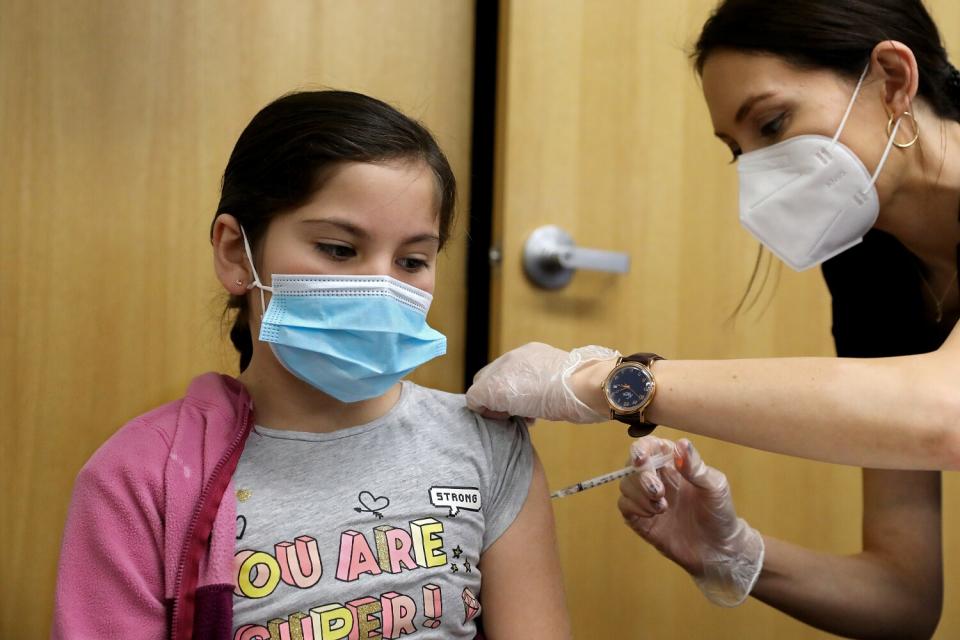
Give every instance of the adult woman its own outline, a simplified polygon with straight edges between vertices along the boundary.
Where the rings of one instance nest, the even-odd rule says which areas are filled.
[[[589,348],[568,353],[532,344],[503,356],[479,374],[467,398],[476,409],[581,422],[598,421],[607,416],[648,425],[658,423],[767,450],[829,461],[892,469],[960,469],[960,332],[953,331],[960,307],[957,283],[960,189],[960,75],[948,61],[934,23],[920,1],[806,0],[727,0],[705,24],[694,55],[717,136],[739,157],[742,222],[772,251],[798,270],[821,264],[833,298],[835,340],[839,358],[702,361],[658,360],[642,353],[624,364],[609,350]],[[693,449],[684,445],[671,488],[645,472],[624,483],[620,509],[638,531],[693,574],[707,593],[726,605],[738,602],[749,592],[812,624],[847,635],[930,635],[940,611],[939,475],[864,470],[864,553],[839,559],[763,538],[736,518],[723,475],[702,465]],[[666,509],[665,493],[672,506],[665,516],[649,517]]]

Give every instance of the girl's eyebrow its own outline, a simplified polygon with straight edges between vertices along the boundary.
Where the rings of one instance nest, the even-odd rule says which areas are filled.
[[[344,219],[335,217],[327,218],[307,219],[300,222],[313,225],[322,224],[328,224],[337,227],[350,234],[362,238],[368,238],[369,234],[362,228]]]
[[[370,235],[366,230],[347,220],[334,217],[301,220],[303,224],[320,225],[332,225],[356,237],[364,239],[368,239]],[[422,242],[433,242],[439,245],[440,239],[438,235],[433,233],[422,233],[408,237],[402,241],[402,245],[407,245]]]
[[[440,239],[438,235],[429,233],[412,236],[404,240],[402,244],[405,245],[413,244],[421,242],[433,242],[439,245]]]

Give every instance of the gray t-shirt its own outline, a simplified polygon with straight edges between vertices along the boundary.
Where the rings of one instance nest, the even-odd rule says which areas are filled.
[[[476,633],[476,618],[480,611],[482,554],[512,523],[526,499],[532,474],[533,454],[526,426],[483,419],[467,410],[463,397],[404,383],[397,404],[384,416],[367,424],[321,434],[255,427],[245,446],[234,477],[237,503],[236,584],[234,599],[234,640],[365,638],[472,638]]]

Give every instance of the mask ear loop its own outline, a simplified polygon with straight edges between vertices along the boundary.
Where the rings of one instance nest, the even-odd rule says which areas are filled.
[[[252,252],[245,231],[241,225],[241,230],[246,256],[251,267],[253,275],[253,280],[246,288],[249,290],[255,287],[259,288],[262,311],[264,315],[266,309],[265,302],[264,289],[273,293],[273,287],[263,285],[260,279],[252,259]]]
[[[901,123],[904,116],[902,115],[897,118],[889,136],[887,144],[876,169],[872,176],[868,187],[860,193],[862,194],[873,187],[886,161],[895,141],[896,136]]]
[[[883,153],[867,187],[861,191],[861,195],[865,194],[867,191],[873,187],[886,161],[894,143],[896,135],[899,129],[903,116],[901,115],[896,121],[892,129],[889,129],[889,137]],[[852,96],[830,146],[836,144],[840,136],[851,113],[857,97],[870,67],[869,61],[864,68],[859,78]]]
[[[834,136],[831,143],[831,147],[837,142],[846,124],[866,76],[870,67],[869,61],[864,68],[859,78],[852,96],[849,102],[845,112]]]

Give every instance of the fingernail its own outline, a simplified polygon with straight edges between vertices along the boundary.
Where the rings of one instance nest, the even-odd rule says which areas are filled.
[[[665,511],[667,507],[667,503],[665,498],[661,498],[655,505],[656,510],[659,512]]]
[[[640,477],[644,490],[655,492],[656,490],[656,484],[655,486],[656,477],[654,474],[648,471],[645,471],[641,473]]]
[[[657,478],[647,479],[647,488],[650,493],[655,494],[660,492],[663,488],[662,484]]]

